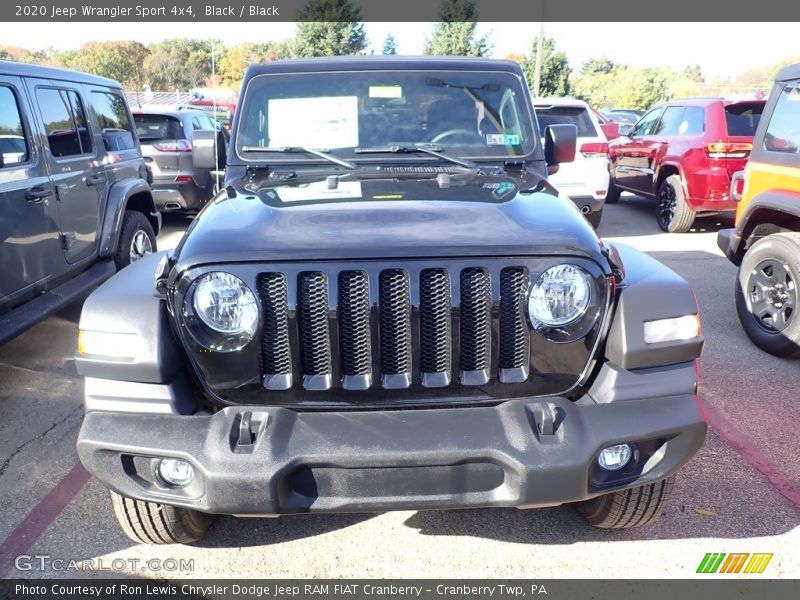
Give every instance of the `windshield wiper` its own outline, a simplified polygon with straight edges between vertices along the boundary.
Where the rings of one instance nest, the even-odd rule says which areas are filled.
[[[402,146],[397,145],[393,146],[356,148],[354,152],[358,154],[379,153],[408,154],[409,153],[422,153],[436,157],[469,169],[474,169],[478,167],[475,163],[462,159],[443,154],[441,153],[443,149],[437,146]]]
[[[353,163],[329,154],[326,149],[317,149],[300,146],[271,147],[253,146],[244,146],[242,149],[243,152],[268,152],[294,154],[301,153],[310,154],[324,159],[349,169],[355,169],[356,167]]]

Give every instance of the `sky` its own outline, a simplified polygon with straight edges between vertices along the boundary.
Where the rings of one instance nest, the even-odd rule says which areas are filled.
[[[558,47],[566,52],[574,68],[589,58],[606,56],[614,61],[636,67],[663,66],[680,69],[687,65],[699,64],[706,78],[733,76],[751,68],[768,66],[800,54],[796,23],[544,23],[545,35],[554,37]],[[149,44],[171,37],[220,38],[227,46],[248,41],[280,40],[293,36],[295,29],[294,23],[193,23],[189,26],[172,23],[130,23],[108,22],[101,27],[91,26],[91,39],[87,38],[84,23],[24,23],[5,28],[1,43],[37,50],[49,46],[62,50],[75,48],[86,42],[131,39]],[[527,54],[540,30],[540,23],[479,23],[479,34],[491,33],[494,56],[501,59],[509,54]],[[425,36],[431,31],[431,23],[366,23],[368,39],[378,54],[387,33],[394,33],[401,54],[422,54]]]

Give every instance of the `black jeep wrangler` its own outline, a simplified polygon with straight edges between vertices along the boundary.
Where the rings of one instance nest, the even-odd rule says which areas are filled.
[[[675,473],[700,448],[707,428],[696,404],[696,361],[703,345],[695,299],[686,282],[656,261],[627,247],[605,245],[569,200],[547,185],[546,174],[575,154],[574,126],[548,127],[543,148],[524,76],[516,63],[478,59],[359,57],[276,62],[248,69],[231,137],[225,190],[204,208],[174,252],[139,261],[97,289],[84,305],[77,365],[85,380],[85,416],[77,447],[83,464],[111,489],[112,505],[125,532],[139,543],[191,542],[201,537],[215,514],[257,515],[503,506],[529,508],[574,503],[591,525],[614,528],[643,525],[661,514]],[[213,162],[213,144],[194,142],[196,164]]]
[[[119,82],[71,71],[0,60],[0,344],[7,341],[93,289],[123,267],[154,250],[161,222],[148,183],[148,176],[125,97]]]

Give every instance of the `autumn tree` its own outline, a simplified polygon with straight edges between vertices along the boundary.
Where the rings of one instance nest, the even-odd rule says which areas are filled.
[[[434,26],[431,37],[425,39],[424,53],[429,55],[484,56],[490,55],[492,47],[488,35],[477,37],[477,12],[475,0],[442,0],[439,11],[439,21]]]
[[[140,90],[145,83],[144,64],[148,54],[148,50],[143,44],[133,41],[112,41],[108,42],[88,42],[76,50],[64,52],[57,56],[57,61],[65,67],[105,77],[119,81],[127,88]]]
[[[297,15],[297,33],[291,49],[292,56],[299,57],[353,55],[363,53],[368,45],[360,10],[353,5],[350,0],[310,0]]]
[[[150,51],[144,63],[144,69],[147,82],[153,90],[187,89],[201,85],[211,73],[211,42],[184,38],[172,38],[150,46]],[[218,52],[217,60],[223,60],[224,54],[220,51],[225,49],[219,42],[214,42]]]

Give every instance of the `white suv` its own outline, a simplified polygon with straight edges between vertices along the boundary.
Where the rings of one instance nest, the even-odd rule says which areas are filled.
[[[608,192],[610,176],[610,165],[608,155],[608,141],[595,115],[586,102],[570,98],[535,98],[533,102],[539,123],[540,131],[544,131],[545,127],[556,124],[572,124],[578,128],[577,150],[574,162],[560,165],[557,172],[548,176],[548,180],[561,192],[569,197],[595,228],[599,226],[606,196]]]

